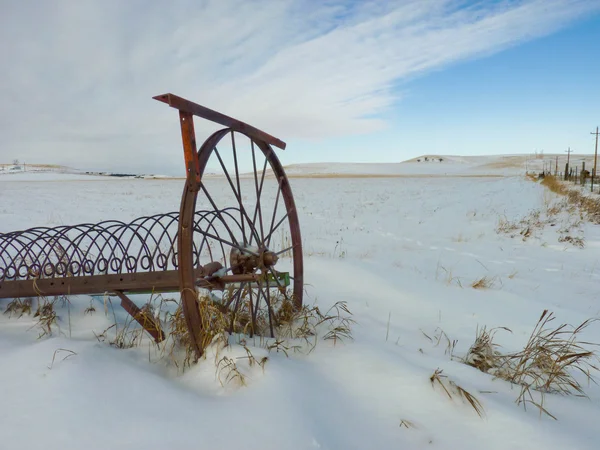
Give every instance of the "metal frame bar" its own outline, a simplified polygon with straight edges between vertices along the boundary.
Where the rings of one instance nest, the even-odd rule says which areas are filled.
[[[136,273],[80,276],[23,280],[11,280],[0,283],[0,298],[16,298],[63,295],[90,295],[107,293],[121,292],[138,294],[147,293],[175,292],[180,290],[181,286],[179,280],[179,270],[170,270],[166,271],[142,272]],[[227,275],[212,279],[203,277],[207,274],[200,268],[193,271],[193,275],[196,287],[218,290],[222,290],[224,285],[231,283],[255,281],[256,277],[248,275]]]
[[[190,101],[170,93],[154,96],[153,99],[163,102],[180,111],[191,114],[225,126],[254,138],[272,145],[283,150],[286,148],[286,143],[275,137],[246,123]]]

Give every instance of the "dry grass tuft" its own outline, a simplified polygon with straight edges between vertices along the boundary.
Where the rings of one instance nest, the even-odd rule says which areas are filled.
[[[84,315],[90,314],[91,315],[96,312],[96,309],[93,304],[93,298],[92,298],[89,305],[84,311]]]
[[[496,281],[496,277],[491,277],[485,276],[475,281],[471,284],[471,288],[478,289],[487,289],[492,288]]]
[[[404,427],[408,429],[413,428],[417,428],[415,424],[411,421],[404,419],[400,421],[400,428]]]
[[[438,368],[434,372],[430,377],[430,381],[434,390],[436,383],[441,387],[451,400],[456,396],[467,402],[476,412],[482,418],[484,414],[484,408],[477,398],[451,380],[448,379],[446,375],[443,375],[442,370]]]
[[[337,302],[323,314],[318,306],[305,306],[298,311],[294,309],[290,300],[282,295],[271,298],[272,331],[269,321],[269,312],[267,308],[258,312],[255,319],[256,327],[252,324],[250,296],[244,291],[232,297],[226,293],[221,300],[208,296],[199,296],[198,303],[203,326],[202,345],[204,350],[204,360],[209,353],[214,352],[216,365],[222,370],[231,371],[237,368],[221,355],[222,350],[232,346],[230,338],[243,347],[250,367],[257,365],[263,368],[269,358],[255,359],[246,344],[250,340],[257,346],[271,352],[282,353],[289,357],[289,352],[311,353],[320,340],[332,342],[334,346],[352,339],[351,327],[355,323],[346,302]],[[177,304],[176,310],[164,314],[165,329],[167,334],[165,343],[161,344],[162,352],[178,369],[184,370],[196,361],[190,337],[181,306]],[[232,298],[238,304],[237,308],[230,308]],[[231,381],[229,376],[222,376],[221,381],[226,382]],[[236,374],[232,373],[235,379],[239,380]]]
[[[222,357],[216,365],[216,370],[215,375],[222,387],[223,386],[233,381],[238,383],[239,386],[247,386],[246,376],[239,370],[234,360],[226,356]],[[225,372],[224,377],[226,382],[223,382],[222,373]]]
[[[575,237],[568,235],[564,235],[559,237],[558,241],[562,243],[569,243],[576,247],[580,248],[584,248],[585,246],[585,242],[584,238],[580,237]]]
[[[567,195],[569,191],[568,187],[559,180],[559,179],[552,175],[546,175],[540,184],[541,184],[549,188],[553,192],[560,195]]]
[[[531,181],[535,181],[534,182],[538,180],[537,176],[533,173],[527,173],[525,177]]]
[[[529,338],[523,350],[506,354],[502,354],[496,350],[497,345],[493,342],[495,329],[488,331],[484,328],[477,331],[476,340],[462,361],[471,366],[522,387],[516,402],[526,408],[528,403],[538,408],[540,412],[556,419],[544,406],[545,395],[550,394],[573,395],[587,397],[577,375],[583,375],[584,381],[597,383],[592,373],[599,370],[597,353],[587,347],[599,345],[577,339],[581,332],[598,319],[588,319],[575,328],[564,323],[554,327],[549,326],[555,319],[553,313],[544,310]]]
[[[515,232],[515,231],[519,229],[519,225],[517,223],[509,221],[505,216],[500,216],[497,223],[496,227],[496,231],[498,234],[502,233],[507,234],[511,234]]]
[[[525,407],[527,403],[531,403],[545,413],[553,417],[543,406],[545,394],[552,393],[556,394],[569,395],[573,394],[586,397],[583,387],[573,373],[582,373],[587,382],[596,382],[591,372],[600,370],[597,365],[598,359],[596,352],[585,347],[598,345],[578,340],[578,335],[593,322],[598,319],[588,319],[576,327],[572,327],[566,324],[561,324],[555,328],[547,327],[555,318],[553,313],[544,310],[523,350],[519,352],[507,355],[504,362],[498,371],[498,375],[507,380],[522,387],[517,402]],[[531,390],[541,393],[539,400],[535,400]]]
[[[22,300],[20,299],[15,299],[7,304],[4,314],[10,317],[16,314],[19,318],[26,314],[31,316],[32,312],[32,299],[26,299]]]
[[[54,301],[50,301],[45,298],[38,298],[38,307],[34,316],[34,317],[38,319],[37,325],[41,330],[38,339],[46,335],[51,336],[52,334],[52,326],[57,324],[57,315],[54,308]]]
[[[440,278],[439,277],[440,269],[445,274],[444,278],[444,282],[448,285],[452,285],[455,284],[460,287],[463,288],[462,283],[459,277],[453,275],[452,269],[448,270],[443,266],[438,263],[438,265],[436,271],[436,280]]]
[[[471,346],[463,360],[466,364],[476,368],[483,372],[488,372],[492,369],[499,367],[501,364],[502,355],[495,349],[499,346],[493,342],[496,331],[500,329],[512,332],[511,330],[505,327],[493,328],[488,331],[486,327],[480,328],[482,329],[477,328],[475,341]]]
[[[342,301],[336,303],[323,314],[318,306],[314,306],[310,307],[306,305],[300,310],[295,312],[291,309],[284,309],[287,313],[279,316],[277,326],[277,336],[281,339],[300,339],[311,345],[311,351],[316,344],[321,328],[326,330],[322,336],[322,340],[329,340],[333,342],[334,346],[339,342],[353,339],[351,328],[355,322],[349,309],[346,302]]]

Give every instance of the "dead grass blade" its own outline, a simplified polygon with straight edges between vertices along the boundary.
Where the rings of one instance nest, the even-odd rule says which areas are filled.
[[[485,413],[483,406],[477,398],[463,388],[458,385],[453,381],[448,379],[441,369],[437,368],[430,377],[430,381],[434,390],[437,383],[440,386],[446,394],[451,400],[456,396],[467,402],[475,411],[479,417],[483,418]]]
[[[47,367],[51,370],[53,366],[57,353],[62,351],[63,352],[68,352],[69,354],[65,356],[62,360],[63,361],[72,356],[77,355],[77,353],[71,350],[60,348],[56,350],[55,350],[50,366]]]

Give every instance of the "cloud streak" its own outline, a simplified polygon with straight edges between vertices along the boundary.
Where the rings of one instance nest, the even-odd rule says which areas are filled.
[[[247,121],[285,139],[316,139],[377,131],[386,127],[385,114],[399,100],[396,88],[414,77],[472,58],[484,56],[555,31],[600,8],[600,1],[586,0],[465,1],[459,0],[345,1],[254,0],[184,0],[167,3],[155,1],[69,1],[37,2],[26,0],[8,3],[0,20],[0,57],[4,62],[0,85],[3,107],[0,116],[0,161],[14,158],[106,167],[116,164],[131,169],[141,161],[145,171],[157,166],[177,148],[179,137],[174,113],[149,98],[170,91]]]

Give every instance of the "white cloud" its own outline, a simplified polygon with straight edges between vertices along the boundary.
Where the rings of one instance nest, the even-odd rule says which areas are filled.
[[[59,1],[37,2],[26,0],[3,4],[0,20],[0,57],[4,63],[0,76],[0,94],[3,106],[0,115],[0,160],[22,159],[66,162],[78,166],[88,164],[106,167],[119,161],[126,167],[159,165],[180,145],[175,112],[152,100],[152,96],[170,91],[249,122],[285,140],[297,138],[311,139],[377,131],[386,125],[380,116],[398,100],[393,88],[405,80],[465,59],[482,56],[552,32],[599,8],[598,0],[538,0],[504,1],[412,0],[395,1],[241,0],[121,1]]]

